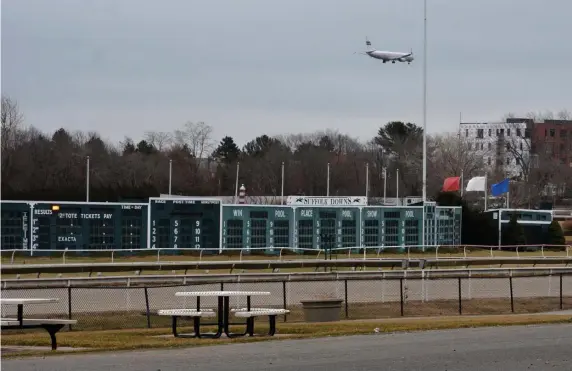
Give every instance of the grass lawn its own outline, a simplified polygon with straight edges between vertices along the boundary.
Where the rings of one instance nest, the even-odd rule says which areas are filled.
[[[73,327],[73,332],[77,332],[134,329],[146,329],[149,324],[144,305],[141,310],[100,312],[93,313],[73,311],[72,316],[78,322]],[[353,320],[402,320],[399,300],[390,302],[349,303],[346,317],[345,305],[343,302],[339,318]],[[432,300],[424,302],[410,299],[404,303],[404,317],[436,317],[459,316],[459,300]],[[472,299],[464,298],[461,303],[462,315],[511,315],[511,309],[510,298],[484,298]],[[560,308],[559,297],[536,297],[534,298],[514,298],[514,310],[516,314],[529,314],[556,311]],[[298,324],[305,322],[302,305],[293,303],[286,306],[291,312],[285,317],[280,315],[276,320],[282,325]],[[171,323],[170,317],[157,315],[155,310],[150,310],[149,322],[152,328],[168,328]],[[65,312],[37,316],[43,318],[69,318]],[[572,297],[566,295],[563,300],[563,309],[572,309]],[[8,316],[15,316],[15,310],[12,310]],[[194,301],[190,306],[194,308]]]
[[[292,339],[363,334],[374,334],[374,329],[378,328],[380,333],[386,333],[402,331],[416,331],[436,329],[444,329],[515,325],[558,323],[572,323],[572,316],[558,315],[540,315],[527,314],[523,315],[503,315],[471,317],[458,316],[425,318],[410,318],[367,320],[343,321],[328,323],[297,323],[293,324],[285,323],[279,323],[276,337],[256,336],[252,338],[234,339],[190,339],[174,338],[168,327],[152,329],[87,331],[68,331],[58,334],[58,347],[86,348],[88,349],[72,352],[112,351],[140,349],[186,347],[270,340]],[[44,332],[40,334],[36,331],[28,333],[2,333],[2,345],[35,346],[45,346],[49,344],[49,336]],[[60,354],[68,351],[60,350],[55,352],[31,350],[5,353],[2,358],[22,357],[20,356]],[[264,320],[259,320],[254,331],[262,334],[268,330]],[[192,332],[192,328],[185,328],[180,331]]]

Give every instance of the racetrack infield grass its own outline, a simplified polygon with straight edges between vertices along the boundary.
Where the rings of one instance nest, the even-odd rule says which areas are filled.
[[[271,340],[308,338],[365,334],[373,334],[375,329],[382,333],[419,331],[430,330],[517,325],[567,323],[572,323],[572,316],[560,315],[504,315],[469,317],[455,316],[435,318],[404,318],[396,319],[344,321],[325,323],[299,323],[295,324],[281,323],[277,325],[277,337],[257,336],[252,338],[232,339],[203,339],[173,338],[169,328],[130,330],[122,330],[63,332],[58,335],[58,347],[87,348],[79,351],[26,351],[3,354],[3,359],[25,356],[51,355],[72,352],[114,351],[142,349],[188,347]],[[35,333],[2,334],[2,345],[25,346],[46,346],[49,342],[49,338],[45,332],[41,334]],[[267,330],[266,321],[261,319],[256,324],[255,331],[263,335]],[[191,332],[192,328],[181,328],[181,332]],[[212,330],[205,327],[205,331]]]

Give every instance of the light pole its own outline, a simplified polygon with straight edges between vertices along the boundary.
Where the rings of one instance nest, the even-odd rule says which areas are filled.
[[[424,41],[423,64],[423,179],[422,183],[423,187],[423,202],[425,202],[427,196],[426,192],[427,182],[427,139],[426,123],[427,119],[427,0],[424,0]]]
[[[423,64],[423,117],[422,121],[423,129],[423,174],[422,187],[423,187],[422,194],[423,204],[424,206],[427,199],[426,187],[427,188],[427,137],[427,130],[426,126],[427,116],[427,0],[423,0],[423,7],[424,23],[423,31],[424,35]],[[422,236],[421,241],[423,251],[425,248],[425,233],[426,229],[425,206],[423,209],[422,230],[421,232]]]

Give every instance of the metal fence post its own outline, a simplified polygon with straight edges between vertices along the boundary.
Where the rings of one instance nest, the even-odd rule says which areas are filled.
[[[348,282],[346,278],[344,281],[344,291],[345,299],[344,297],[345,305],[345,316],[347,320],[349,318],[348,307]]]
[[[458,307],[459,315],[462,315],[462,278],[460,277],[458,277]]]
[[[286,285],[286,281],[284,281],[282,282],[283,296],[283,308],[286,309],[287,309],[287,302]],[[285,313],[284,318],[284,322],[287,322],[287,316]]]
[[[562,272],[559,276],[559,298],[560,310],[564,309],[563,308],[563,275]]]
[[[146,308],[147,327],[150,328],[151,328],[150,310],[148,292],[148,288],[146,287],[144,287],[144,291]]]
[[[401,316],[404,316],[404,301],[403,284],[403,278],[400,278],[400,312]]]
[[[511,275],[509,278],[510,294],[511,312],[514,313],[514,306],[513,289],[513,280]]]
[[[68,319],[72,320],[72,287],[70,286],[68,286]],[[71,323],[68,327],[71,332],[72,330],[72,326]]]

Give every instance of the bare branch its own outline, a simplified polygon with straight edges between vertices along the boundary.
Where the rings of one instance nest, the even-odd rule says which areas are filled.
[[[146,131],[144,138],[150,145],[154,146],[157,150],[162,151],[166,150],[168,146],[172,143],[173,137],[171,133],[166,132],[162,132]]]
[[[184,129],[175,131],[174,139],[175,143],[181,146],[187,146],[192,156],[196,158],[205,158],[206,155],[212,152],[216,145],[216,144],[212,137],[213,128],[203,122],[192,123],[191,121],[184,124]]]

